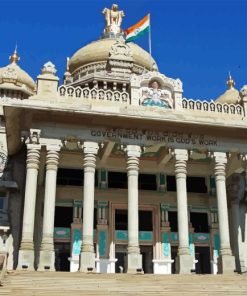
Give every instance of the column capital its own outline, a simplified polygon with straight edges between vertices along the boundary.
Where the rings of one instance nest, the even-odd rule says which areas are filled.
[[[87,154],[93,154],[97,155],[99,148],[99,144],[96,142],[92,142],[86,141],[82,144],[81,148],[82,147],[84,153]]]
[[[211,156],[215,161],[216,163],[220,163],[225,164],[227,163],[227,153],[223,152],[213,152]]]
[[[41,130],[39,129],[30,129],[29,133],[27,137],[27,138],[24,135],[24,140],[26,138],[25,142],[27,144],[40,144],[40,138]]]
[[[124,150],[127,156],[130,157],[135,157],[139,158],[141,155],[142,150],[141,146],[137,145],[126,145],[126,147],[124,147]]]
[[[172,154],[175,158],[177,160],[189,161],[188,160],[188,150],[184,149],[173,149]]]

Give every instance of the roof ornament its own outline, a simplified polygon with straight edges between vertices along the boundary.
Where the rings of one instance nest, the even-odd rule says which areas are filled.
[[[233,89],[235,85],[234,79],[233,81],[231,74],[230,75],[230,70],[229,72],[228,79],[226,83],[228,85],[228,89]]]
[[[11,62],[12,63],[17,64],[20,59],[20,58],[17,52],[17,46],[16,44],[14,52],[9,58],[9,59]]]
[[[111,8],[112,9],[104,8],[102,12],[105,17],[105,27],[103,35],[103,38],[116,38],[122,35],[123,37],[123,32],[121,28],[122,21],[124,16],[125,16],[124,12],[119,10],[119,8],[117,4],[113,4]]]
[[[50,74],[55,75],[57,71],[54,64],[50,61],[49,61],[43,65],[42,70],[41,69],[42,74]]]

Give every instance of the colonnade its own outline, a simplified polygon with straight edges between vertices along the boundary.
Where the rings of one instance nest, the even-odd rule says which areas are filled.
[[[82,147],[84,160],[83,166],[84,170],[83,228],[82,241],[80,260],[80,272],[86,272],[91,271],[95,269],[95,253],[93,243],[94,190],[96,159],[99,148],[99,144],[95,142],[84,142]],[[34,224],[35,206],[40,153],[41,145],[36,142],[27,143],[27,161],[26,184],[22,237],[19,253],[18,269],[34,269],[34,248],[33,244]],[[56,188],[56,178],[59,159],[60,145],[49,144],[45,146],[47,150],[46,161],[46,174],[44,208],[43,232],[40,255],[40,259],[38,267],[39,270],[54,270],[55,255],[54,254],[54,242],[53,237]],[[142,257],[140,253],[139,241],[138,218],[138,181],[139,161],[141,154],[141,147],[137,145],[127,145],[125,148],[128,182],[128,267],[127,272],[134,273],[142,270]],[[190,273],[193,266],[193,259],[189,252],[189,239],[186,180],[187,172],[188,151],[184,149],[174,149],[173,153],[175,160],[175,172],[177,188],[178,232],[179,239],[178,254],[176,264],[178,273]],[[225,178],[225,168],[227,161],[226,153],[218,152],[214,152],[212,155],[214,162],[219,222],[220,243],[219,273],[230,273],[234,271],[235,267],[235,260],[232,254],[230,243],[226,189]]]

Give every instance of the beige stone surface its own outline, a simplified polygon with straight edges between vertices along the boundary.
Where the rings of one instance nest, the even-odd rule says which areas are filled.
[[[91,63],[105,61],[109,58],[109,53],[112,46],[117,41],[114,39],[104,39],[95,41],[83,47],[76,52],[71,58],[69,64],[69,68],[71,73],[83,66]],[[150,68],[150,58],[149,53],[137,45],[133,43],[127,43],[130,47],[133,54],[134,63],[147,69]],[[156,64],[152,58],[152,64]]]

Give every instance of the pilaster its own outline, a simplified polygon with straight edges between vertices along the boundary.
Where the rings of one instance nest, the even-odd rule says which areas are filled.
[[[56,194],[56,187],[57,173],[59,158],[59,152],[62,145],[54,145],[50,144],[46,146],[47,150],[46,163],[46,178],[45,189],[44,208],[43,229],[43,233],[41,245],[40,257],[39,266],[38,270],[55,271],[55,264],[54,241],[53,237],[54,229],[55,206]]]
[[[83,231],[81,251],[80,258],[80,271],[82,272],[95,271],[95,254],[93,242],[93,232],[94,210],[94,194],[96,159],[99,147],[98,143],[94,142],[84,142],[83,146],[84,158],[84,165],[83,163],[84,171],[84,185],[83,194],[84,192],[83,199]]]
[[[139,239],[139,223],[138,200],[138,185],[139,163],[139,159],[141,155],[141,147],[136,145],[127,145],[125,150],[127,159],[127,165],[128,187],[128,268],[127,272],[130,273],[142,272],[142,255],[140,254]]]
[[[214,170],[215,174],[216,187],[218,210],[219,223],[220,243],[220,255],[218,261],[218,273],[233,273],[235,269],[235,259],[232,255],[230,244],[229,228],[228,215],[227,201],[226,190],[226,183],[225,170],[227,162],[227,157],[226,153],[220,152],[215,152],[212,154],[215,164]]]
[[[25,194],[24,207],[23,220],[22,235],[21,244],[19,252],[18,265],[17,269],[23,269],[34,270],[34,247],[33,240],[34,230],[35,208],[36,202],[37,180],[40,161],[40,153],[41,145],[39,144],[40,130],[35,130],[31,129],[29,137],[26,142],[27,146],[26,174],[26,181]]]
[[[187,175],[187,171],[188,151],[184,149],[174,149],[173,153],[175,158],[175,171],[177,190],[177,198],[178,220],[178,235],[179,237],[178,256],[176,259],[176,272],[182,274],[187,274],[191,273],[191,269],[193,268],[193,258],[190,254],[189,245],[189,240],[188,217],[187,192],[186,179]]]

